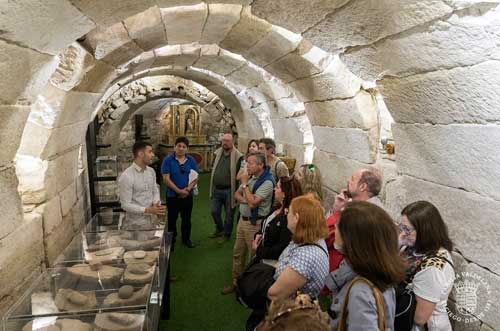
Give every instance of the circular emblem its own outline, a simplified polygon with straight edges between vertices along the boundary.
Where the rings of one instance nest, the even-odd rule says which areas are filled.
[[[457,274],[452,291],[452,299],[454,298],[456,309],[456,311],[451,311],[447,306],[447,312],[451,320],[461,323],[469,323],[476,322],[483,319],[485,314],[491,308],[491,289],[489,283],[482,277],[476,273],[472,272],[462,272]]]

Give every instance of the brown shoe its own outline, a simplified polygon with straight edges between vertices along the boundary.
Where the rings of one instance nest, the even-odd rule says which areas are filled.
[[[171,284],[172,283],[177,281],[177,277],[175,276],[170,276],[169,280]]]
[[[235,292],[235,288],[236,289],[235,285],[232,285],[228,286],[224,287],[224,288],[221,292],[222,295],[227,295],[232,293]]]

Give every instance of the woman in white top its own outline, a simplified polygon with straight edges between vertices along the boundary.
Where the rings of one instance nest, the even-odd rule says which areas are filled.
[[[405,207],[402,212],[402,218],[399,225],[400,231],[400,244],[411,266],[407,274],[413,277],[412,283],[417,302],[413,330],[422,330],[426,327],[431,331],[445,331],[452,330],[446,309],[448,297],[452,289],[455,278],[455,274],[450,253],[453,248],[453,244],[448,234],[448,230],[437,208],[427,201],[417,201]]]

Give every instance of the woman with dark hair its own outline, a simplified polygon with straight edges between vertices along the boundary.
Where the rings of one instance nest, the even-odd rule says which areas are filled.
[[[248,153],[257,152],[258,150],[258,140],[254,139],[252,139],[248,142],[247,149],[247,155]]]
[[[236,178],[239,181],[243,172],[246,171],[246,159],[250,153],[257,152],[258,152],[258,140],[254,139],[251,139],[248,143],[247,148],[247,152],[241,163],[240,168],[238,171]]]
[[[287,226],[287,213],[292,200],[296,197],[302,195],[300,183],[294,176],[289,177],[281,177],[276,186],[275,191],[275,200],[279,205],[267,218],[262,224],[262,228],[261,232],[257,233],[253,242],[252,246],[256,253],[256,258],[260,260],[273,260],[277,261],[282,252],[290,242],[291,238],[291,233]]]
[[[413,330],[424,330],[426,325],[428,330],[437,331],[452,330],[446,308],[448,297],[452,289],[455,277],[451,256],[453,244],[449,236],[447,227],[438,210],[434,205],[426,201],[417,201],[406,206],[401,212],[402,216],[399,226],[400,233],[399,240],[402,252],[409,264],[407,271],[407,282],[412,284],[413,291],[416,297],[416,306]]]
[[[281,177],[278,182],[275,189],[275,199],[279,205],[263,222],[261,231],[257,233],[251,246],[255,252],[255,260],[270,264],[274,266],[282,252],[287,247],[291,240],[291,233],[287,226],[287,213],[292,200],[296,197],[302,195],[300,183],[294,176],[289,177]],[[265,317],[265,310],[254,310],[247,321],[247,330],[254,330],[255,326]]]
[[[394,330],[395,306],[395,285],[404,279],[405,264],[398,251],[398,233],[390,216],[381,208],[371,203],[364,201],[362,202],[350,202],[342,212],[336,228],[335,247],[344,254],[344,259],[341,263],[339,268],[326,277],[326,284],[332,292],[332,304],[330,308],[332,330]]]

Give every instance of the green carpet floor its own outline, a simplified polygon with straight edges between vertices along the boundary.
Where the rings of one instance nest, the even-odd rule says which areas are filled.
[[[197,247],[191,249],[180,244],[180,237],[174,251],[171,255],[171,273],[177,277],[177,281],[171,284],[171,320],[161,322],[160,330],[175,331],[235,331],[244,330],[245,320],[251,312],[236,302],[234,295],[224,296],[220,294],[223,287],[230,284],[231,274],[232,249],[234,242],[236,223],[233,230],[232,240],[223,244],[218,243],[218,239],[209,239],[208,237],[214,230],[214,225],[210,212],[210,204],[208,195],[209,183],[209,174],[202,174],[198,185],[200,194],[195,198],[192,219],[192,240]],[[178,232],[180,236],[180,218],[177,223]]]

